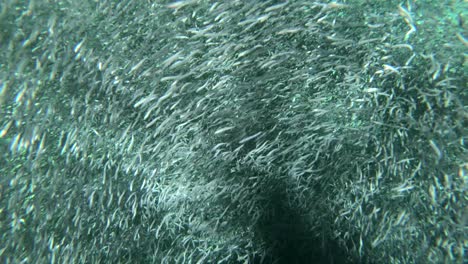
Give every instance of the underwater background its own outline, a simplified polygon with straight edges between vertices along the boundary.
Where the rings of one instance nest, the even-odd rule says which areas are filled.
[[[0,263],[438,263],[466,263],[468,211],[467,202],[468,159],[467,146],[468,1],[443,0],[373,1],[367,0],[319,1],[188,0],[180,2],[148,0],[0,0]]]

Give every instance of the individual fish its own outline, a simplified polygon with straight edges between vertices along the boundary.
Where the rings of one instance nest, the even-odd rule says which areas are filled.
[[[75,45],[74,49],[73,49],[75,53],[78,53],[82,47],[86,40],[86,38],[84,38],[84,39],[80,41],[80,42]]]
[[[242,144],[249,141],[254,139],[263,134],[263,132],[259,132],[255,134],[245,138],[239,141],[239,144]]]

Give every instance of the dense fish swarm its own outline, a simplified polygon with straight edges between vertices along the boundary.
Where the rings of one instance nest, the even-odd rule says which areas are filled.
[[[0,263],[462,263],[466,257],[468,155],[466,143],[468,134],[466,29],[464,12],[445,24],[435,14],[467,3],[454,0],[438,7],[436,1],[275,1],[221,1],[201,0],[171,1],[53,0],[1,0],[0,10]]]

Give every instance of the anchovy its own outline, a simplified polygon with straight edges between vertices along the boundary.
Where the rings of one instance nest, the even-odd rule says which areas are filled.
[[[239,144],[243,144],[243,143],[247,142],[256,138],[262,134],[263,134],[263,132],[259,132],[255,134],[245,138],[239,141]]]
[[[82,41],[75,45],[74,50],[75,53],[78,53],[80,50],[86,39],[85,37]]]
[[[234,126],[228,126],[230,127],[225,127],[217,130],[213,133],[216,135],[216,134],[220,134],[224,132],[225,132],[234,128]]]

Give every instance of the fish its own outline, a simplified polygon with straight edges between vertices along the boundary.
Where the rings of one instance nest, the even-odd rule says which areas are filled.
[[[247,142],[256,138],[262,134],[263,134],[263,132],[259,132],[255,134],[245,138],[239,141],[239,144],[243,144],[243,143]]]
[[[80,42],[75,45],[74,49],[73,49],[75,53],[78,53],[82,47],[86,40],[86,38],[84,38],[84,39],[80,41]]]
[[[0,129],[0,138],[6,137],[5,136],[8,132],[13,123],[13,122],[11,119],[4,127],[1,131]]]
[[[433,139],[429,140],[429,142],[430,146],[436,155],[439,161],[441,159],[443,155],[442,156],[442,152],[436,144],[434,140]]]
[[[140,68],[146,60],[146,58],[144,58],[141,60],[136,64],[132,67],[128,73],[129,74],[131,74]]]
[[[233,129],[234,128],[236,127],[234,126],[230,126],[222,128],[221,128],[215,131],[214,133],[215,135],[220,134]]]
[[[282,3],[276,4],[268,7],[263,11],[266,13],[279,10],[280,9],[282,9],[290,3],[287,1]]]

